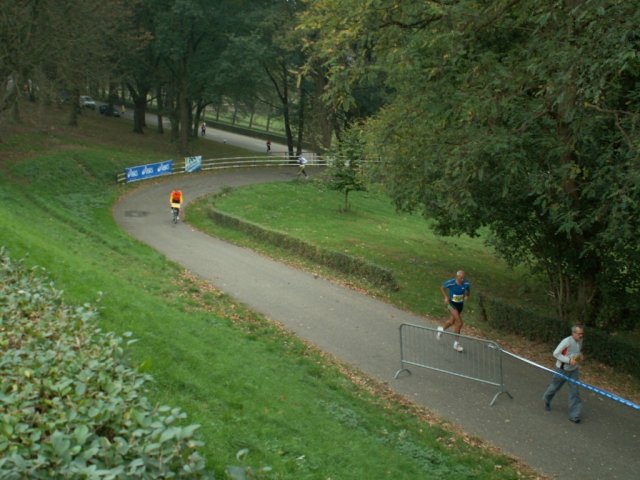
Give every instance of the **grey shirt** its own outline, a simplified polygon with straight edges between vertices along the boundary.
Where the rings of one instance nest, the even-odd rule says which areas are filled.
[[[578,364],[572,365],[569,364],[571,358],[579,355],[581,351],[582,343],[575,340],[572,335],[562,340],[554,350],[553,355],[556,359],[556,368],[562,368],[567,371],[572,371],[578,368]]]

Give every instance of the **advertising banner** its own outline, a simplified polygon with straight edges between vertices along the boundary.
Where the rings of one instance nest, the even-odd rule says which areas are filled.
[[[200,171],[202,164],[202,156],[193,156],[191,157],[185,157],[185,172],[190,173]]]
[[[173,160],[168,160],[166,161],[144,165],[125,168],[126,180],[127,183],[160,176],[172,173],[173,167]]]

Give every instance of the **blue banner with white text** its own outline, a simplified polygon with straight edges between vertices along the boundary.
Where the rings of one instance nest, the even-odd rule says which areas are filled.
[[[173,160],[168,160],[166,161],[144,165],[125,168],[126,180],[127,183],[160,176],[172,173],[173,169]]]

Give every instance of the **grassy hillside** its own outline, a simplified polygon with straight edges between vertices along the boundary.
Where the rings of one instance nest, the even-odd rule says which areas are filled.
[[[69,303],[98,303],[101,327],[120,333],[130,330],[139,341],[129,350],[131,365],[154,376],[150,398],[159,403],[180,407],[189,414],[188,422],[202,424],[200,435],[206,446],[200,451],[219,478],[223,478],[229,465],[263,467],[264,478],[327,479],[518,478],[518,465],[455,433],[416,408],[402,403],[384,388],[331,361],[192,276],[156,252],[118,231],[111,216],[111,203],[127,188],[114,185],[114,172],[124,166],[176,158],[171,142],[150,132],[143,136],[131,134],[126,121],[85,112],[79,128],[60,127],[62,113],[41,111],[26,117],[24,124],[3,129],[0,156],[0,242],[14,259],[23,258],[27,264],[43,266]],[[209,156],[227,156],[233,154],[229,146],[209,144],[194,146],[194,153]]]
[[[246,186],[198,203],[197,208],[190,217],[200,228],[208,228],[210,223],[206,218],[206,206],[213,203],[219,210],[334,251],[343,252],[388,268],[393,271],[401,287],[398,292],[378,291],[392,302],[410,310],[436,317],[446,317],[439,288],[443,280],[454,276],[457,270],[464,269],[472,285],[472,292],[483,291],[493,296],[516,300],[517,305],[525,305],[546,313],[553,310],[545,291],[542,279],[536,278],[525,268],[512,269],[485,245],[485,238],[455,237],[438,236],[434,233],[430,222],[418,215],[398,214],[387,197],[375,192],[357,192],[350,195],[351,210],[342,213],[341,194],[329,189],[323,182],[289,182]],[[472,301],[465,306],[465,317],[469,320],[476,319],[477,303]]]
[[[551,366],[550,354],[556,343],[532,342],[519,335],[509,334],[495,328],[481,318],[478,297],[479,292],[535,313],[553,316],[554,306],[550,299],[544,279],[534,276],[524,267],[512,269],[485,245],[485,237],[442,237],[434,234],[429,222],[417,215],[398,214],[385,196],[376,192],[357,192],[350,195],[351,211],[342,213],[342,194],[331,190],[321,181],[296,181],[247,186],[225,191],[220,194],[201,199],[189,206],[189,221],[202,230],[284,261],[332,277],[373,294],[403,308],[441,320],[447,318],[439,288],[442,281],[453,276],[456,270],[464,268],[472,284],[472,298],[465,304],[463,333],[493,339],[509,350],[523,355],[543,365]],[[400,286],[400,290],[381,289],[353,276],[346,276],[304,260],[298,255],[264,242],[238,230],[213,223],[207,213],[211,206],[223,212],[331,251],[343,252],[392,270]],[[581,370],[585,381],[637,402],[640,398],[640,379],[620,369],[607,366],[591,358]],[[639,332],[626,332],[623,341],[640,344]]]

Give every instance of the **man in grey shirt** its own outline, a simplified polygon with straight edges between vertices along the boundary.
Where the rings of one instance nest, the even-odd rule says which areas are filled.
[[[556,371],[550,383],[543,396],[545,410],[549,411],[551,409],[550,404],[554,396],[557,392],[567,380],[563,377],[568,377],[574,380],[579,380],[579,363],[582,359],[581,349],[584,332],[584,328],[580,325],[574,325],[571,330],[572,334],[561,341],[552,354],[556,359]],[[579,386],[573,382],[569,382],[569,394],[568,398],[569,416],[569,420],[575,423],[580,423],[581,407],[582,403],[579,394]]]

